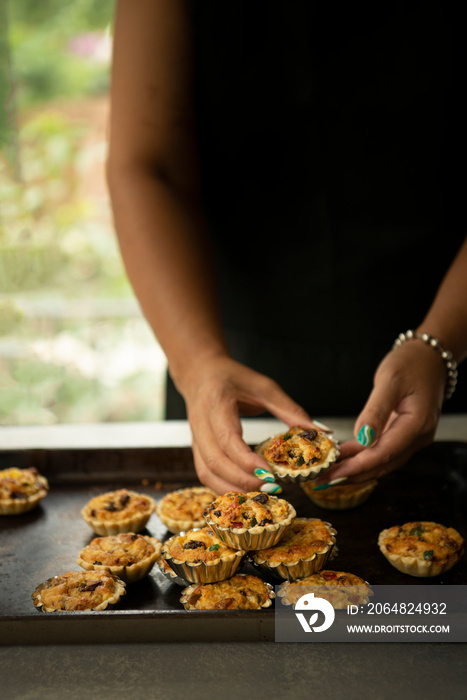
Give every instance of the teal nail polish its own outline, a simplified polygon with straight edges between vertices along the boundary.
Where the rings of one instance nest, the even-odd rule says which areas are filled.
[[[342,478],[337,478],[327,483],[325,483],[315,486],[313,490],[322,490],[326,489],[331,488],[334,486],[347,480],[347,477],[340,477]]]
[[[360,430],[357,437],[357,441],[362,445],[366,447],[370,446],[373,442],[375,438],[375,431],[371,426],[367,425],[363,425]]]
[[[282,487],[275,483],[267,482],[263,484],[262,484],[259,491],[271,494],[277,494],[282,492]]]
[[[259,468],[254,471],[254,475],[258,478],[262,480],[268,482],[273,483],[275,482],[274,475],[269,471],[263,468]]]

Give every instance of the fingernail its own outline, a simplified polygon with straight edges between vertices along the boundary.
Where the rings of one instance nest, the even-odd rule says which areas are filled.
[[[366,447],[370,446],[373,442],[375,438],[375,430],[371,426],[367,425],[363,425],[360,430],[357,437],[357,441],[362,445]]]
[[[277,494],[282,492],[283,491],[282,487],[279,484],[275,483],[267,482],[263,484],[262,484],[259,491],[271,494]]]
[[[328,432],[332,433],[333,431],[333,429],[332,429],[323,423],[317,420],[313,419],[313,423],[322,431],[324,432]]]
[[[268,482],[273,483],[275,482],[274,475],[269,471],[263,468],[258,468],[254,471],[254,475],[258,478],[262,480]]]
[[[342,478],[337,478],[327,483],[325,483],[315,486],[313,490],[322,490],[333,487],[334,486],[347,480],[347,477],[340,477]]]

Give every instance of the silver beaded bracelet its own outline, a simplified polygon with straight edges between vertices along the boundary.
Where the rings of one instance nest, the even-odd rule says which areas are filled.
[[[410,340],[419,339],[439,352],[442,359],[445,365],[447,373],[447,379],[444,398],[446,401],[452,396],[456,387],[458,373],[456,361],[452,359],[452,353],[444,349],[439,340],[426,333],[418,333],[412,330],[409,330],[404,333],[400,333],[398,337],[395,341],[392,349],[399,347],[404,343]]]

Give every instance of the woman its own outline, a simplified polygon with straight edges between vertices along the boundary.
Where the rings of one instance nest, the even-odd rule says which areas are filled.
[[[254,3],[175,0],[120,0],[116,11],[108,177],[118,237],[127,272],[147,319],[167,356],[170,375],[186,406],[192,432],[195,464],[200,480],[218,492],[266,488],[253,472],[265,464],[243,443],[239,416],[267,412],[291,425],[313,426],[312,415],[357,415],[354,441],[342,445],[340,461],[326,476],[368,480],[397,468],[434,437],[446,388],[447,368],[440,351],[417,335],[392,351],[392,340],[406,328],[435,337],[459,364],[467,353],[467,244],[461,219],[457,140],[462,119],[457,84],[459,22],[428,9],[425,17],[395,2],[369,19],[355,4],[332,17],[331,11],[309,2],[258,1]]]

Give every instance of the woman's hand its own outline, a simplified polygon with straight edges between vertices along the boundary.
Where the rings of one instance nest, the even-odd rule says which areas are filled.
[[[248,447],[242,438],[240,415],[258,415],[267,411],[290,426],[299,425],[310,428],[315,425],[305,411],[299,406],[270,378],[251,369],[226,356],[221,356],[204,363],[203,369],[191,374],[191,379],[186,379],[178,386],[185,399],[193,440],[193,451],[196,471],[201,482],[216,492],[266,490],[270,493],[279,493],[281,489],[278,484],[263,482],[253,475],[255,470],[268,468],[265,461]]]
[[[354,432],[356,440],[341,444],[341,459],[320,481],[327,481],[346,476],[353,482],[360,482],[379,477],[402,466],[416,451],[432,442],[438,424],[446,380],[446,370],[438,353],[420,340],[413,340],[388,353],[379,366],[374,376],[374,387],[364,408],[356,422]]]

